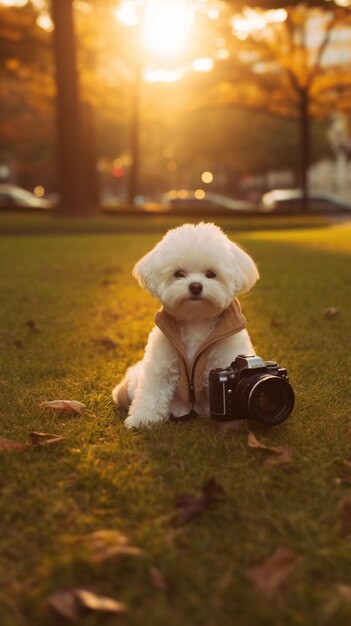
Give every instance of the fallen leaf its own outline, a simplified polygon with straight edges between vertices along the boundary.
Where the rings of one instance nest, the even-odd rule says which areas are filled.
[[[213,503],[223,499],[225,496],[225,492],[221,485],[213,478],[202,486],[201,492],[193,494],[183,494],[176,499],[176,511],[171,520],[174,524],[179,525],[186,524],[196,517],[204,513]]]
[[[271,327],[276,328],[282,327],[284,324],[285,323],[281,320],[276,318],[272,318],[271,321]]]
[[[39,332],[39,330],[34,320],[28,320],[25,324],[31,331],[35,332]]]
[[[78,598],[76,597],[74,589],[59,589],[54,592],[47,598],[47,602],[50,607],[59,615],[65,618],[70,621],[77,621],[79,618],[79,611],[80,607]]]
[[[100,595],[88,590],[82,589],[76,589],[75,594],[82,606],[92,611],[115,613],[123,613],[127,611],[126,605],[120,602],[108,597]]]
[[[30,443],[20,442],[8,439],[0,438],[0,452],[13,451],[22,451],[31,447],[36,446],[38,447],[54,445],[62,442],[65,438],[61,436],[37,432],[32,432],[28,435]]]
[[[44,408],[44,409],[48,408],[55,411],[59,411],[74,412],[82,416],[83,410],[87,406],[75,400],[55,400],[53,401],[46,401],[41,403],[40,406]]]
[[[65,437],[58,435],[39,432],[34,431],[29,433],[29,439],[32,445],[43,446],[47,446],[54,445],[60,443],[65,440]]]
[[[128,537],[116,530],[99,530],[79,538],[78,540],[86,547],[89,557],[90,562],[95,563],[102,562],[110,558],[121,555],[138,555],[142,553],[141,549],[130,545]]]
[[[54,592],[48,597],[47,601],[49,605],[55,612],[71,621],[76,621],[82,616],[82,609],[87,609],[94,612],[123,613],[127,611],[126,605],[113,599],[96,593],[90,590],[82,588],[74,588],[70,589],[60,589]]]
[[[351,533],[351,500],[347,499],[342,503],[341,514],[341,532],[343,535],[347,535]]]
[[[337,486],[348,485],[346,486],[351,486],[351,476],[343,476],[335,478],[335,483]]]
[[[327,319],[331,319],[339,314],[339,310],[335,307],[327,307],[323,312],[323,317]]]
[[[292,461],[293,455],[292,450],[288,444],[284,444],[277,446],[268,446],[262,442],[258,440],[256,436],[253,432],[249,432],[247,442],[249,448],[262,450],[270,455],[264,460],[264,465],[273,465],[287,463]]]
[[[29,444],[25,443],[23,443],[11,440],[10,439],[0,438],[0,452],[12,451],[17,450],[17,451],[21,451],[29,447]]]
[[[282,589],[290,575],[303,559],[291,550],[286,548],[278,548],[275,553],[261,564],[248,570],[248,577],[255,586],[258,591],[269,601]]]
[[[340,599],[348,603],[351,603],[351,586],[349,585],[343,584],[339,584],[337,585],[336,586],[336,591]]]
[[[167,592],[170,590],[170,584],[168,580],[158,568],[154,567],[150,567],[149,571],[150,577],[151,582],[154,587],[160,591]]]
[[[96,345],[101,346],[109,350],[113,350],[117,348],[117,344],[111,338],[107,337],[99,337],[101,338],[96,338],[93,340]]]
[[[326,603],[322,608],[321,614],[323,618],[323,623],[329,623],[343,604],[347,605],[351,605],[351,586],[344,584],[336,584],[331,590],[330,594],[329,599]]]
[[[207,504],[210,504],[225,498],[225,491],[221,485],[213,478],[212,478],[202,486],[202,492],[205,500]]]

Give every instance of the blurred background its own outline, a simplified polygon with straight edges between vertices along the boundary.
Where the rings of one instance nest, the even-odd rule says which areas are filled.
[[[305,2],[189,0],[0,0],[0,208],[29,207],[53,210],[59,215],[74,216],[94,214],[99,210],[179,211],[183,208],[246,212],[299,211],[351,211],[351,0],[326,0]]]

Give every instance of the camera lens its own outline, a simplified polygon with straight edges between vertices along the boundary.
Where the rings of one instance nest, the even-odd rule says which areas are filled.
[[[286,419],[292,412],[294,405],[294,393],[292,388],[286,380],[274,375],[263,375],[256,378],[248,392],[246,400],[247,404],[247,408],[251,418],[267,425],[275,425],[279,424]]]

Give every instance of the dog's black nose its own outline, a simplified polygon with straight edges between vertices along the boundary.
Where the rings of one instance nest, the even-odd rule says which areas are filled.
[[[189,289],[192,294],[196,296],[200,295],[201,291],[202,293],[203,286],[202,284],[198,282],[194,282],[189,285]]]

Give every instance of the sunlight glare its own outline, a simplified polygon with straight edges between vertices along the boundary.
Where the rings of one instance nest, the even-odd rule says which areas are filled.
[[[184,76],[184,72],[181,68],[169,69],[161,69],[146,69],[143,73],[143,78],[145,82],[152,83],[157,83],[161,82],[172,83],[182,79]]]
[[[21,8],[27,5],[29,1],[30,0],[0,0],[0,5],[6,6],[9,7]]]
[[[132,0],[125,0],[119,7],[113,11],[114,18],[126,26],[136,26],[139,21],[138,13],[136,5]]]
[[[243,40],[256,31],[261,31],[271,24],[284,22],[287,18],[288,14],[285,8],[266,11],[261,11],[252,9],[249,7],[244,7],[242,13],[234,16],[231,22],[234,35],[238,38]]]
[[[142,30],[145,43],[148,48],[159,55],[172,55],[178,53],[185,47],[189,32],[193,22],[194,16],[194,12],[185,0],[151,0],[147,4],[145,10]]]
[[[192,62],[192,66],[194,70],[194,71],[201,72],[205,73],[213,70],[215,64],[212,58],[208,57],[204,57],[196,59]]]

